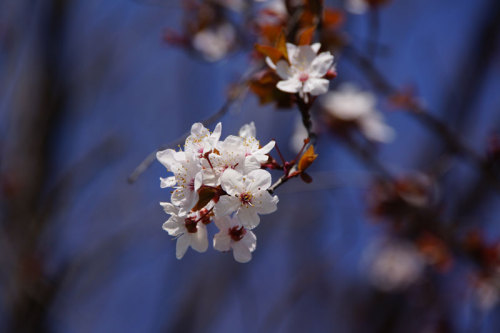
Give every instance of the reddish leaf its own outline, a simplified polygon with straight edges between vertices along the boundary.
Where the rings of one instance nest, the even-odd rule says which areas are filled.
[[[317,157],[319,155],[315,154],[314,147],[311,145],[302,156],[298,164],[298,168],[301,172],[302,171],[306,170],[314,161]]]
[[[299,38],[298,45],[310,45],[312,42],[313,38],[316,28],[315,26],[310,26],[312,27],[305,28],[300,31],[298,35],[299,35]]]
[[[282,58],[282,52],[279,50],[273,47],[264,45],[256,44],[255,49],[260,53],[268,57],[275,63]]]

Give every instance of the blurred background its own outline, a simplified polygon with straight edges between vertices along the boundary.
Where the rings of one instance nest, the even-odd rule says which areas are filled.
[[[308,185],[295,178],[278,189],[278,212],[262,217],[257,233],[257,248],[250,263],[238,264],[231,255],[210,249],[202,254],[189,250],[182,260],[175,259],[175,241],[161,227],[168,217],[158,203],[170,199],[170,191],[159,186],[167,171],[156,160],[131,183],[127,179],[148,154],[182,136],[192,124],[216,113],[225,104],[229,87],[247,73],[253,60],[250,54],[257,37],[235,38],[234,45],[208,50],[185,43],[191,7],[182,1],[150,0],[99,1],[95,0],[0,0],[0,331],[6,332],[499,332],[500,324],[497,302],[500,290],[499,256],[500,222],[499,180],[500,144],[500,4],[499,0],[416,0],[365,1],[366,12],[342,1],[325,1],[343,17],[336,32],[350,47],[332,47],[338,75],[329,85],[332,91],[347,81],[378,96],[377,107],[396,134],[392,142],[355,147],[328,128],[318,136],[317,159],[309,171],[314,181]],[[223,137],[236,133],[243,124],[254,121],[261,144],[274,138],[287,159],[296,156],[290,144],[299,114],[296,109],[277,110],[247,91],[219,119],[223,124]],[[243,32],[270,2],[232,1],[217,1],[228,21]],[[392,87],[409,95],[388,91]]]

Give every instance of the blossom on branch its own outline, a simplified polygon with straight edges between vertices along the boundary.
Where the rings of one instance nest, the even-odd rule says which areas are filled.
[[[282,80],[277,83],[277,88],[284,92],[293,93],[298,93],[301,98],[307,103],[309,100],[309,95],[316,96],[328,92],[329,80],[325,78],[328,72],[332,69],[334,57],[330,52],[323,52],[318,54],[321,44],[317,43],[310,45],[303,45],[297,46],[290,43],[286,43],[286,47],[288,60],[279,60],[276,64],[268,57],[266,61],[270,68],[274,69]]]
[[[225,216],[213,219],[220,231],[214,237],[214,248],[219,251],[225,252],[231,249],[233,250],[233,255],[235,260],[241,263],[245,263],[251,260],[252,256],[252,252],[256,249],[256,237],[254,233],[243,226],[236,217],[232,217]]]
[[[214,240],[214,246],[217,250],[227,251],[232,247],[236,261],[245,262],[251,260],[251,252],[255,250],[256,236],[249,230],[256,227],[260,221],[259,214],[269,214],[277,209],[278,197],[270,195],[268,191],[271,185],[271,174],[263,168],[270,158],[269,153],[275,146],[275,142],[271,141],[262,147],[257,139],[255,126],[253,122],[242,127],[238,136],[231,135],[220,141],[221,123],[217,125],[212,133],[200,123],[193,124],[190,135],[186,139],[183,150],[166,149],[157,153],[157,158],[173,176],[161,179],[161,188],[170,187],[176,188],[172,193],[170,202],[161,203],[165,212],[171,216],[162,228],[172,236],[177,237],[176,258],[181,259],[190,246],[198,252],[206,251],[208,244],[206,225],[215,220],[221,231]]]

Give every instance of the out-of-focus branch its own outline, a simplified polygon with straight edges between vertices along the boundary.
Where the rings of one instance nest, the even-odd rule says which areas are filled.
[[[488,162],[473,150],[466,145],[459,137],[459,136],[450,129],[445,124],[435,117],[415,99],[413,99],[405,105],[410,110],[409,114],[435,133],[441,138],[448,148],[450,152],[465,159],[475,165],[490,182],[497,190],[500,190],[500,181],[498,177],[491,169]],[[346,55],[349,60],[356,64],[371,82],[375,89],[386,96],[396,96],[399,92],[382,73],[375,66],[370,59],[361,54],[361,53],[351,46],[346,48]]]
[[[234,104],[242,98],[247,90],[247,80],[263,66],[259,64],[256,69],[252,69],[247,72],[238,83],[233,86],[226,101],[220,109],[215,113],[200,122],[206,127],[222,117],[231,109]],[[139,177],[143,173],[149,168],[156,158],[156,152],[177,146],[183,143],[190,133],[189,130],[174,140],[161,146],[157,149],[149,154],[135,169],[129,176],[127,180],[132,185]]]

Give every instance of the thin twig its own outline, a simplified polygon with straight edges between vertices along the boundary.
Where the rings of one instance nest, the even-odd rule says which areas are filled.
[[[250,77],[262,67],[261,63],[253,69],[249,70],[233,88],[224,104],[216,113],[201,121],[202,124],[206,127],[208,126],[224,115],[230,110],[234,103],[242,97],[247,89],[247,82]],[[171,147],[176,147],[183,143],[190,133],[190,131],[187,131],[179,137],[172,141],[159,147],[148,155],[134,170],[127,179],[128,183],[132,184],[137,180],[139,176],[147,170],[156,159],[156,152],[167,149]]]

